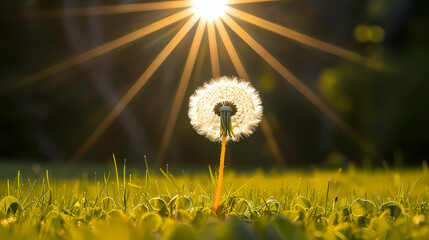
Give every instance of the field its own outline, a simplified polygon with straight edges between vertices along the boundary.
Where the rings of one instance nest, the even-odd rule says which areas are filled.
[[[224,182],[220,208],[216,213],[211,210],[216,184],[216,173],[209,168],[206,172],[172,174],[167,170],[146,170],[144,175],[121,167],[111,172],[87,174],[72,179],[57,177],[53,171],[45,171],[37,178],[30,179],[18,172],[14,178],[2,180],[0,186],[1,197],[0,208],[0,239],[212,239],[429,239],[428,212],[428,190],[429,176],[426,168],[411,170],[357,170],[350,166],[347,170],[288,171],[281,173],[257,171],[250,173],[237,173],[227,169]]]
[[[124,1],[42,0],[3,0],[1,18],[0,113],[0,240],[18,239],[63,240],[205,239],[234,240],[270,239],[382,240],[429,239],[429,174],[427,160],[429,156],[429,66],[429,0],[353,0],[341,1],[319,0],[128,0]]]

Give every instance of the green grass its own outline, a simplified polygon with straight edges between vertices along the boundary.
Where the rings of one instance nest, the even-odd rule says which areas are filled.
[[[20,174],[0,182],[0,239],[136,239],[140,238],[155,239],[429,239],[428,211],[429,177],[426,170],[404,170],[362,171],[351,169],[342,172],[324,170],[309,172],[294,171],[282,173],[265,173],[261,171],[238,174],[227,168],[225,177],[220,209],[216,214],[211,210],[215,189],[216,177],[214,172],[173,175],[167,169],[159,171],[148,171],[142,175],[128,173],[126,167],[121,166],[109,173],[85,175],[76,179],[59,178],[51,171],[37,178],[28,179]]]

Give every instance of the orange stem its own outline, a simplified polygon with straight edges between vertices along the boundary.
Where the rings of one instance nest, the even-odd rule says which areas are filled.
[[[213,207],[214,212],[217,212],[220,200],[221,192],[222,188],[223,172],[224,168],[224,164],[225,154],[226,136],[223,136],[222,140],[222,144],[221,153],[219,170],[217,187],[215,199]]]

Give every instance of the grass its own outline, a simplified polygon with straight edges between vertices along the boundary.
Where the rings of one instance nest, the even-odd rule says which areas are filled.
[[[118,165],[112,173],[86,175],[72,179],[54,177],[50,171],[37,178],[25,178],[18,169],[15,178],[2,180],[0,184],[0,239],[136,239],[140,238],[155,239],[429,239],[428,211],[429,177],[427,169],[362,171],[351,168],[346,171],[328,171],[269,173],[258,171],[251,173],[236,173],[231,170],[226,171],[220,205],[217,212],[211,211],[216,187],[216,177],[214,172],[187,174],[173,176],[167,168],[156,172],[147,169],[143,175],[127,173],[125,163],[122,172]]]

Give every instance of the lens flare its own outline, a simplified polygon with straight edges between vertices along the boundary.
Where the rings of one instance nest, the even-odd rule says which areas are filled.
[[[206,20],[213,20],[225,14],[226,9],[228,2],[228,0],[194,0],[194,7],[193,7],[196,14],[200,17]]]

